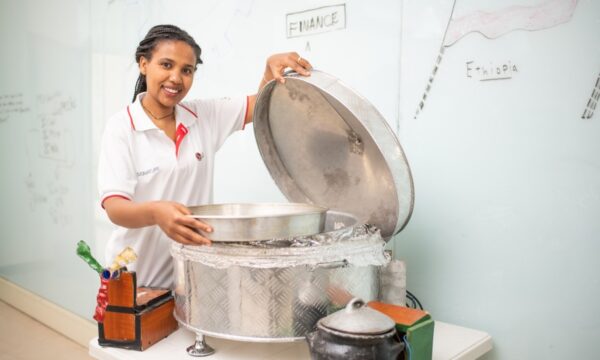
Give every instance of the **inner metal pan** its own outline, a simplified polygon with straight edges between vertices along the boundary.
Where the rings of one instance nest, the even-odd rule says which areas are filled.
[[[199,231],[202,235],[214,241],[227,242],[255,241],[313,235],[323,232],[325,223],[325,215],[328,209],[323,207],[302,203],[249,203],[243,204],[215,204],[190,207],[191,216],[213,227],[213,233]]]

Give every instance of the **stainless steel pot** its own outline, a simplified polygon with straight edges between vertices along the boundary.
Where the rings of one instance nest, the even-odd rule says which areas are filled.
[[[191,207],[192,217],[211,225],[214,231],[210,233],[198,231],[204,236],[214,241],[224,241],[229,242],[267,240],[272,239],[311,235],[323,232],[327,208],[310,204],[292,203],[255,203],[253,204],[214,204]]]
[[[253,116],[255,137],[262,157],[274,181],[290,202],[315,204],[352,215],[356,225],[350,225],[343,215],[330,211],[326,217],[325,232],[305,237],[246,243],[213,243],[211,247],[173,244],[171,250],[175,263],[176,285],[175,293],[176,305],[175,314],[181,325],[196,332],[199,338],[191,353],[208,354],[203,344],[202,334],[238,340],[277,342],[302,340],[319,319],[344,306],[353,297],[360,297],[368,301],[379,298],[379,269],[389,260],[383,252],[384,243],[406,226],[412,212],[414,195],[410,169],[396,136],[381,115],[370,103],[330,75],[314,70],[308,78],[289,73],[284,84],[272,81],[262,89],[257,99]],[[240,241],[252,240],[244,235]]]
[[[338,213],[328,213],[326,232],[314,236],[275,241],[271,243],[260,242],[253,244],[215,243],[211,246],[189,246],[173,243],[171,250],[175,266],[175,316],[182,325],[198,333],[235,340],[266,342],[283,342],[303,340],[305,335],[312,330],[320,318],[342,307],[352,298],[358,296],[368,300],[377,299],[379,290],[379,268],[390,260],[382,252],[385,244],[378,231],[362,225],[354,225],[356,219],[349,215]]]

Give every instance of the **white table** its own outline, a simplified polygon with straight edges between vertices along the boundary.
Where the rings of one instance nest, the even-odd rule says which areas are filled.
[[[443,360],[454,359],[467,360],[476,359],[492,349],[492,339],[487,333],[441,322],[435,321],[433,352],[433,360]],[[211,360],[248,360],[252,359],[269,360],[281,359],[300,360],[310,359],[307,342],[283,343],[253,343],[232,341],[215,338],[206,337],[207,343],[217,350],[214,354],[204,359]],[[194,343],[195,334],[187,330],[181,328],[143,352],[114,348],[104,348],[99,346],[96,337],[89,342],[89,354],[96,359],[107,360],[162,360],[166,359],[183,360],[190,360],[195,359],[187,354],[186,348]]]

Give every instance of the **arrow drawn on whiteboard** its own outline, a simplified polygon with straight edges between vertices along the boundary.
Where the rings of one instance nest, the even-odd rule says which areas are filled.
[[[600,99],[600,73],[596,81],[595,86],[589,99],[585,109],[582,115],[582,119],[590,119],[593,115],[596,107]]]
[[[477,10],[455,19],[453,17],[457,0],[453,4],[449,19],[435,64],[414,117],[416,119],[419,113],[423,110],[427,96],[431,90],[434,79],[443,57],[445,48],[449,48],[470,33],[477,33],[490,40],[496,39],[511,32],[520,30],[525,31],[537,31],[547,29],[569,21],[572,17],[578,0],[550,0],[534,6],[511,6],[490,12]]]

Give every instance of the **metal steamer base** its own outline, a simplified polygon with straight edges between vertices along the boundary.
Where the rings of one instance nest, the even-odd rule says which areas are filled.
[[[396,136],[381,115],[373,106],[334,77],[314,69],[309,78],[287,73],[285,85],[273,80],[262,89],[257,99],[253,115],[255,136],[261,156],[274,181],[289,201],[298,204],[309,204],[328,208],[324,232],[313,235],[248,242],[243,232],[237,241],[216,241],[210,246],[189,246],[173,243],[171,247],[175,272],[175,316],[179,323],[197,334],[196,343],[187,350],[192,356],[207,356],[215,351],[204,342],[204,335],[233,340],[257,342],[282,342],[303,341],[320,319],[344,307],[352,299],[358,297],[367,302],[378,299],[380,290],[380,269],[390,261],[384,250],[385,242],[404,228],[412,213],[414,197],[413,185],[409,167]],[[254,219],[244,218],[241,226],[226,229],[255,229]],[[228,220],[227,214],[218,214]]]
[[[318,320],[340,309],[352,298],[358,296],[368,300],[376,300],[379,294],[379,269],[389,261],[383,250],[385,243],[376,229],[362,225],[355,225],[356,219],[350,215],[333,212],[327,214],[326,232],[312,236],[248,244],[216,243],[209,247],[186,246],[174,243],[171,248],[175,267],[175,317],[182,326],[195,332],[198,336],[195,344],[188,349],[191,355],[198,356],[208,355],[212,350],[203,340],[204,335],[232,340],[255,342],[285,342],[302,341],[309,332],[313,330]],[[331,230],[334,225],[342,225],[341,229]]]

